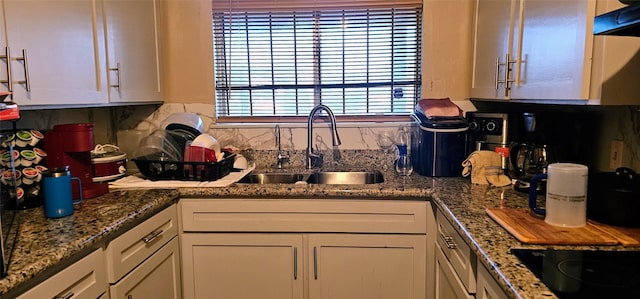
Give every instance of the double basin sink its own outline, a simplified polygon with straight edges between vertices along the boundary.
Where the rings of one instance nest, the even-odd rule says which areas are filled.
[[[304,173],[250,173],[237,183],[264,184],[292,184],[296,183],[319,184],[373,184],[382,183],[384,180],[382,173],[378,171],[320,171],[322,172]]]

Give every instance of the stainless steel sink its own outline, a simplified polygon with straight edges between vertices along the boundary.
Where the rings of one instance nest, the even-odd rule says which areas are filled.
[[[378,171],[322,171],[324,172],[304,173],[251,173],[238,181],[238,183],[259,184],[292,184],[298,182],[305,182],[309,184],[375,184],[385,182],[382,173]]]
[[[264,184],[290,184],[295,183],[301,181],[305,181],[307,175],[303,174],[293,173],[252,173],[245,176],[245,177],[238,181],[238,183]]]
[[[343,172],[338,171],[334,172],[319,172],[310,174],[309,178],[307,179],[307,183],[312,184],[372,184],[381,183],[384,181],[382,173],[378,171],[347,171]]]

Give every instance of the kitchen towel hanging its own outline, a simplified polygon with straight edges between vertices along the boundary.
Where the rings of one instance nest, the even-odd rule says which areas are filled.
[[[471,174],[471,183],[476,184],[485,185],[489,184],[495,186],[506,186],[511,184],[511,180],[504,173],[501,166],[502,162],[500,154],[493,151],[483,150],[475,151],[470,154],[467,159],[462,162],[463,169],[462,174],[463,177],[467,177]]]

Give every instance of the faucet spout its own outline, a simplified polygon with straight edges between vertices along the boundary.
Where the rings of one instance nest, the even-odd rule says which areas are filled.
[[[307,169],[311,169],[315,167],[321,167],[323,162],[323,158],[322,154],[314,152],[313,147],[313,123],[319,111],[324,111],[328,114],[330,122],[332,136],[332,140],[333,146],[337,146],[341,144],[341,141],[338,134],[337,130],[335,117],[332,111],[328,106],[320,104],[314,107],[310,112],[308,118],[307,131],[308,129],[307,151],[306,149],[307,158],[306,165]]]
[[[276,138],[277,148],[277,158],[276,165],[275,163],[276,168],[281,169],[283,168],[283,164],[289,162],[289,157],[285,155],[282,153],[281,144],[281,139],[280,128],[279,124],[276,124],[275,127]]]

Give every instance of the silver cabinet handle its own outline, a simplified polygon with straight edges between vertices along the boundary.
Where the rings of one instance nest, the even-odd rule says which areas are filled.
[[[314,270],[314,279],[317,280],[318,278],[318,273],[317,252],[317,247],[314,246],[313,253],[314,267],[313,272]]]
[[[495,75],[494,80],[495,86],[495,90],[498,90],[499,88],[499,84],[503,82],[499,81],[499,69],[501,64],[500,62],[500,58],[498,57],[496,57],[495,70]]]
[[[298,251],[297,247],[294,247],[294,270],[294,280],[297,280],[297,271],[298,273],[297,264],[297,251]]]
[[[496,91],[499,87],[499,84],[505,84],[505,97],[509,97],[509,92],[511,88],[511,83],[515,82],[514,79],[510,79],[510,73],[512,73],[512,65],[518,62],[510,59],[510,55],[507,53],[505,56],[505,62],[500,64],[499,57],[496,58],[495,69],[495,77],[494,79]],[[499,80],[499,72],[500,66],[504,66],[505,68],[504,76],[503,80]]]
[[[67,293],[61,296],[57,296],[53,298],[55,299],[69,299],[73,297],[74,295],[74,293],[72,292],[68,292],[70,293]]]
[[[152,232],[147,235],[141,239],[144,243],[149,243],[151,242],[159,236],[163,231],[162,229],[158,229],[158,230]]]
[[[117,83],[115,84],[110,85],[110,87],[112,87],[120,89],[121,83],[121,82],[120,63],[117,63],[115,68],[109,68],[109,71],[113,71],[116,72],[117,79]]]
[[[11,66],[11,60],[10,47],[5,47],[5,55],[0,56],[0,59],[5,59],[7,64],[6,67],[7,76],[7,80],[1,80],[0,83],[6,83],[7,85],[8,91],[11,92],[13,91],[12,83]]]
[[[443,234],[441,234],[441,238],[445,243],[448,249],[453,249],[457,248],[457,246],[455,242],[454,242],[452,237],[448,236],[446,236]]]
[[[21,84],[25,84],[26,89],[27,93],[31,91],[30,84],[29,75],[28,64],[27,53],[26,49],[23,49],[22,52],[23,56],[21,57],[16,58],[17,61],[23,61],[25,80],[23,81],[19,81],[15,83]]]

